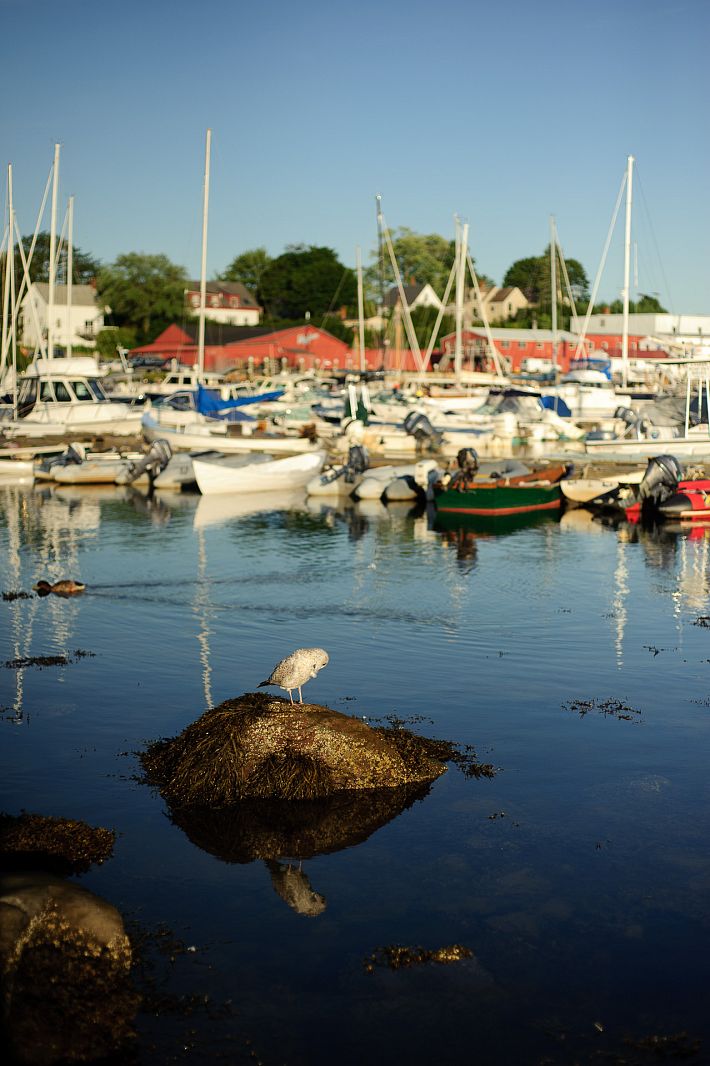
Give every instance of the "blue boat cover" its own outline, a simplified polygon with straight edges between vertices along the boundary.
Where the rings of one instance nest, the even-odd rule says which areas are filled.
[[[218,392],[200,385],[197,389],[196,402],[196,410],[205,415],[216,417],[223,417],[223,412],[225,413],[236,408],[256,403],[267,402],[277,399],[284,394],[284,390],[276,390],[256,395],[229,400],[224,400]]]
[[[565,401],[557,396],[548,394],[540,396],[540,401],[543,407],[547,409],[552,410],[561,417],[571,418],[571,411]]]

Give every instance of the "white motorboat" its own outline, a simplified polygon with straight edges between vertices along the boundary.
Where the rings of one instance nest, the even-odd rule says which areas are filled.
[[[198,421],[192,417],[186,418],[182,424],[169,424],[157,415],[157,408],[144,413],[141,424],[141,430],[145,439],[150,442],[160,439],[166,440],[174,451],[195,451],[214,450],[224,453],[251,452],[277,452],[285,455],[312,452],[317,449],[317,443],[312,438],[265,432],[256,422],[235,423],[217,420],[205,419]]]
[[[571,503],[583,505],[603,495],[616,489],[621,485],[638,485],[644,477],[645,469],[639,468],[630,472],[609,473],[602,475],[594,476],[587,474],[581,477],[571,476],[561,479],[560,486],[563,496]]]
[[[17,418],[13,418],[13,409],[7,406],[0,413],[0,430],[8,437],[46,437],[70,435],[74,437],[86,434],[104,434],[127,435],[140,433],[141,408],[127,403],[111,402],[101,382],[104,376],[95,359],[88,357],[67,358],[37,359],[29,366],[20,379],[17,401]]]
[[[235,468],[220,460],[211,461],[193,458],[193,468],[199,489],[205,495],[229,493],[249,493],[303,488],[324,466],[326,451],[320,450],[306,455],[297,455],[262,463]]]

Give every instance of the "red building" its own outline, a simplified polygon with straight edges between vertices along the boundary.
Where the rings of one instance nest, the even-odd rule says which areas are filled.
[[[206,323],[205,333],[204,370],[224,373],[237,369],[262,366],[267,359],[272,363],[271,367],[285,365],[298,369],[343,369],[355,364],[349,346],[325,330],[307,325],[272,331],[265,327],[246,328]],[[130,356],[156,356],[168,361],[175,358],[180,364],[194,366],[198,360],[197,326],[191,324],[185,327],[172,324],[152,342],[131,350]]]
[[[524,359],[537,359],[553,362],[553,335],[551,330],[531,329],[498,329],[490,329],[495,348],[513,373],[519,372]],[[464,369],[481,369],[481,361],[488,356],[488,339],[486,330],[481,326],[464,330],[462,334]],[[576,351],[578,340],[577,336],[566,331],[557,331],[557,364],[562,372],[566,371]],[[441,343],[443,356],[452,359],[455,351],[455,333],[444,337]],[[584,346],[587,353],[595,346],[588,337]]]

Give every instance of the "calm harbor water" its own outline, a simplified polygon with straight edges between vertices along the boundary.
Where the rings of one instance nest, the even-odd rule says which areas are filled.
[[[166,928],[190,950],[154,954],[154,977],[167,997],[201,997],[203,1009],[137,1013],[137,1062],[388,1063],[392,1061],[505,1064],[657,1061],[650,1037],[679,1037],[669,1050],[702,1042],[693,1062],[710,1062],[710,784],[710,629],[701,623],[710,610],[710,542],[704,533],[606,528],[578,513],[512,528],[439,529],[406,507],[332,507],[296,499],[217,501],[186,494],[147,500],[134,490],[0,487],[1,590],[28,591],[39,577],[82,579],[88,590],[73,600],[26,598],[2,601],[0,695],[3,760],[0,809],[83,819],[118,831],[113,858],[78,879],[145,931]],[[158,795],[140,781],[136,752],[158,736],[174,736],[208,707],[256,687],[278,660],[298,646],[326,647],[331,663],[305,688],[305,698],[357,716],[415,719],[414,730],[466,744],[499,770],[493,779],[469,779],[453,766],[419,800],[353,839],[346,824],[299,872],[325,903],[315,916],[300,914],[283,886],[287,862],[234,861],[221,825],[178,825]],[[436,948],[464,944],[474,955],[455,964],[366,971],[365,960],[387,944]],[[16,669],[9,660],[67,654],[69,665]]]

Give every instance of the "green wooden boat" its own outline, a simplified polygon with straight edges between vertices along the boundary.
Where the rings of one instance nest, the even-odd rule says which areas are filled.
[[[434,501],[437,512],[444,514],[475,515],[510,515],[541,511],[559,510],[563,501],[559,483],[568,471],[565,465],[547,467],[512,476],[493,477],[477,473],[472,476],[469,471],[459,470],[446,485],[442,483],[434,486]]]

